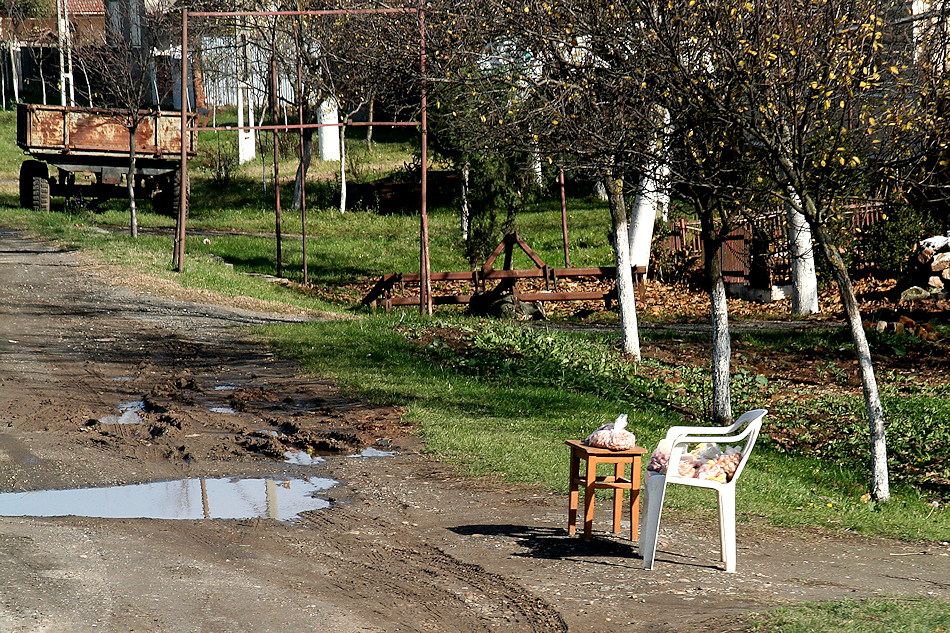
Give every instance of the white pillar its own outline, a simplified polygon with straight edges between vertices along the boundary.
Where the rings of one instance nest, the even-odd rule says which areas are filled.
[[[341,157],[339,131],[336,126],[318,127],[318,147],[320,159],[324,161],[339,161]],[[318,115],[318,123],[322,124],[335,123],[339,123],[339,113],[337,103],[332,99],[328,99],[320,104]]]
[[[239,163],[243,164],[254,159],[256,155],[255,135],[253,130],[239,130],[238,135],[238,153]],[[254,110],[253,103],[249,102],[245,102],[247,87],[241,84],[237,90],[238,128],[245,127],[245,120],[244,111],[247,107],[248,117],[248,121],[247,125],[251,127],[255,126],[254,119]]]

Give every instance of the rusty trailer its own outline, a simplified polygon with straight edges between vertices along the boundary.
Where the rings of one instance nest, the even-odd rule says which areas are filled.
[[[74,200],[102,201],[106,199],[126,197],[130,157],[130,136],[121,111],[102,109],[31,104],[17,104],[17,145],[32,157],[22,163],[19,178],[20,205],[35,210],[49,210],[51,196],[59,196]],[[177,214],[180,195],[180,173],[182,141],[180,112],[175,111],[144,114],[135,135],[135,151],[136,155],[135,184],[136,197],[153,198],[156,210],[168,214]],[[194,156],[195,138],[191,133],[187,140],[187,153]],[[55,174],[51,176],[49,166],[55,167]]]

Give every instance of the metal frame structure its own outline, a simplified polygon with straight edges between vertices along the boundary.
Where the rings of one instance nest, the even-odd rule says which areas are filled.
[[[420,309],[423,315],[431,316],[433,311],[427,206],[427,171],[428,153],[427,146],[428,124],[427,120],[426,63],[426,35],[424,0],[418,0],[417,8],[398,8],[233,12],[182,12],[181,61],[181,132],[183,140],[188,132],[230,130],[270,130],[274,132],[275,150],[274,154],[275,204],[278,276],[281,274],[280,199],[277,142],[278,132],[296,130],[302,133],[306,128],[337,127],[346,125],[419,126],[421,134],[421,162],[420,253]],[[298,124],[243,126],[245,127],[189,125],[187,117],[189,109],[188,70],[188,26],[190,18],[243,17],[315,17],[341,15],[374,14],[385,14],[416,13],[419,23],[419,60],[422,83],[420,106],[420,118],[419,122],[374,121],[363,123],[348,122],[304,124],[301,115]],[[180,273],[184,269],[188,195],[188,156],[183,142],[181,152],[181,180],[179,208],[174,245],[173,264]],[[306,243],[306,201],[305,188],[301,211],[304,255],[303,263],[305,279],[307,274]],[[298,99],[300,95],[301,70],[298,66]],[[295,40],[299,55],[299,35]]]

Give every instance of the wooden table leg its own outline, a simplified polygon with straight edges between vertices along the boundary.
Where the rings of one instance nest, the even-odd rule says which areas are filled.
[[[623,489],[618,488],[614,488],[613,493],[613,533],[618,534],[620,530],[623,508]],[[621,462],[615,462],[615,473],[614,482],[616,483],[624,478],[625,468],[625,464]]]
[[[640,487],[641,483],[640,476],[641,460],[639,456],[635,456],[631,466],[631,492],[630,507],[631,517],[630,521],[631,525],[631,540],[635,540],[639,541],[639,523]]]
[[[592,456],[587,462],[585,489],[585,511],[584,534],[585,540],[590,541],[592,537],[592,527],[594,507],[594,498],[596,479],[596,468],[597,462]]]
[[[569,521],[568,530],[570,536],[576,534],[576,525],[579,495],[578,491],[579,485],[579,464],[580,460],[577,454],[572,449],[570,458],[569,497]]]

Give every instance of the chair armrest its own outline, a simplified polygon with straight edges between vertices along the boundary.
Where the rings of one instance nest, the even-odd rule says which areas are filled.
[[[666,435],[666,439],[673,439],[681,435],[701,433],[709,435],[712,434],[720,434],[724,435],[734,431],[738,425],[734,424],[726,427],[711,427],[689,426],[678,426],[670,427]]]
[[[686,434],[680,435],[673,439],[673,445],[696,443],[721,443],[738,442],[744,440],[749,434],[747,431],[740,434],[728,436],[710,436],[688,435]]]

